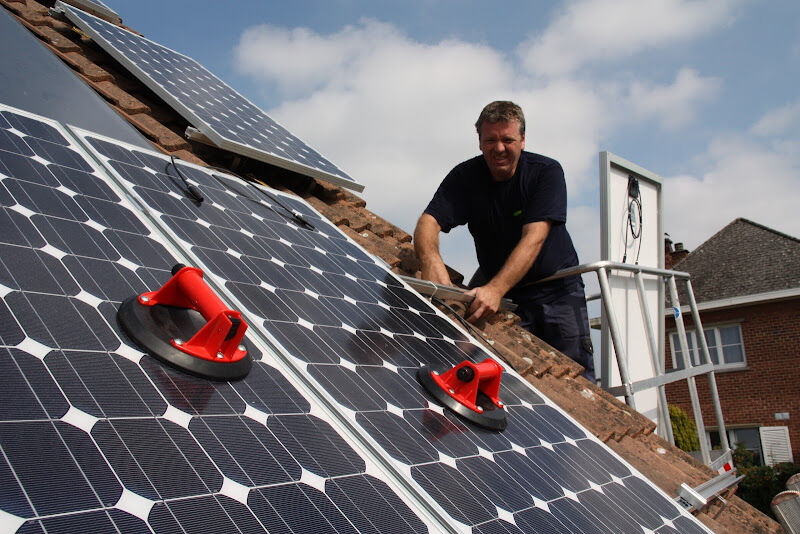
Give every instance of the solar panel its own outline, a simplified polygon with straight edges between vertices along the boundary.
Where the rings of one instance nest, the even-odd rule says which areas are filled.
[[[65,3],[72,5],[84,11],[115,24],[118,24],[122,22],[118,14],[106,4],[99,0],[66,0]]]
[[[167,367],[132,346],[122,334],[114,318],[121,299],[160,287],[169,276],[171,265],[186,258],[163,237],[63,128],[54,122],[0,104],[0,532],[428,532],[423,520],[401,496],[387,484],[382,471],[337,430],[336,422],[284,372],[269,351],[254,349],[256,362],[246,379],[232,383],[213,383]],[[162,161],[153,154],[120,148],[114,153],[136,169]],[[166,188],[172,177],[155,167],[149,180]],[[190,201],[173,197],[175,211],[183,202],[191,213]]]
[[[441,370],[465,359],[479,361],[488,353],[300,198],[243,183],[223,173],[179,162],[180,171],[202,190],[207,200],[198,206],[181,199],[183,186],[177,180],[155,179],[169,158],[90,133],[76,130],[83,142],[164,228],[176,237],[176,242],[211,278],[223,286],[238,307],[290,367],[294,368],[367,446],[378,451],[409,485],[446,514],[448,523],[459,530],[485,533],[530,531],[621,532],[706,532],[705,528],[513,372],[505,372],[500,394],[509,412],[509,426],[503,433],[489,432],[463,422],[433,403],[416,382],[415,371],[424,364]]]
[[[133,33],[58,2],[69,19],[194,126],[218,147],[284,168],[304,175],[323,179],[356,191],[362,191],[364,187],[268,116],[260,109],[193,59]]]

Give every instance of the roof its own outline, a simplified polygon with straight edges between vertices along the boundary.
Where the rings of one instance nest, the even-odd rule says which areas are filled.
[[[52,17],[46,6],[33,0],[0,0],[2,4],[24,26],[162,152],[190,162],[235,170],[238,174],[264,182],[276,189],[300,196],[360,245],[386,262],[394,272],[414,276],[419,266],[409,234],[368,210],[364,200],[343,189],[320,180],[312,179],[259,162],[232,157],[224,151],[185,139],[183,133],[189,124],[92,42],[84,38],[62,19]],[[654,424],[581,376],[582,369],[570,359],[519,327],[519,318],[511,313],[500,313],[485,323],[479,335],[486,345],[498,353],[521,375],[670,495],[676,495],[681,482],[696,486],[714,474],[684,453],[654,435]],[[713,530],[720,532],[778,532],[780,526],[734,496],[721,516],[713,518],[715,510],[700,514],[700,519]],[[453,272],[452,280],[460,283],[464,277]],[[464,312],[458,303],[453,303],[454,309]]]
[[[675,265],[673,269],[690,273],[695,299],[698,304],[706,302],[771,293],[800,288],[800,239],[785,234],[744,218],[737,218],[715,234]]]

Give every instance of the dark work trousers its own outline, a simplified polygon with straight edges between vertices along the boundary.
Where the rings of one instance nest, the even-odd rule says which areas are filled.
[[[516,312],[521,318],[521,326],[556,349],[565,354],[585,368],[584,377],[594,383],[595,379],[593,349],[590,334],[584,289],[578,286],[554,298],[547,298],[548,302],[521,302]]]

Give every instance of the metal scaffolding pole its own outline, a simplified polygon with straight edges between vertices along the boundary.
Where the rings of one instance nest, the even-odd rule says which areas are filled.
[[[711,462],[707,439],[705,436],[705,429],[694,376],[689,376],[687,380],[692,407],[699,440],[701,454],[703,462],[708,466]],[[675,311],[675,321],[678,332],[683,365],[686,370],[691,366],[687,339],[684,325],[674,276],[667,277],[667,283],[670,295],[670,299]]]
[[[715,378],[715,373],[712,369],[708,374],[709,387],[713,404],[722,447],[723,451],[728,451],[730,447],[724,421]],[[693,319],[702,354],[704,361],[700,363],[712,363],[696,303],[692,287],[690,280],[686,280],[686,288]]]
[[[646,301],[642,272],[640,271],[634,274],[639,299],[643,314],[649,348],[654,369],[657,375],[663,375],[665,372],[660,358],[652,321]],[[674,440],[664,384],[657,387],[658,395],[658,408],[662,425],[663,437],[674,445]]]
[[[606,267],[602,267],[597,270],[597,273],[600,285],[603,305],[606,313],[614,349],[616,356],[621,382],[626,388],[624,394],[625,401],[631,408],[636,409],[633,391],[630,387],[631,382],[625,353],[625,349],[619,335],[619,330],[611,303],[610,294],[610,289]]]

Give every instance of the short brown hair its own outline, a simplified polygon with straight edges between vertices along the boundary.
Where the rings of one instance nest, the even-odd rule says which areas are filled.
[[[524,137],[525,131],[525,120],[523,112],[520,106],[510,101],[494,101],[484,107],[475,125],[477,131],[480,136],[482,126],[484,122],[495,123],[517,121],[519,124],[520,135]]]

